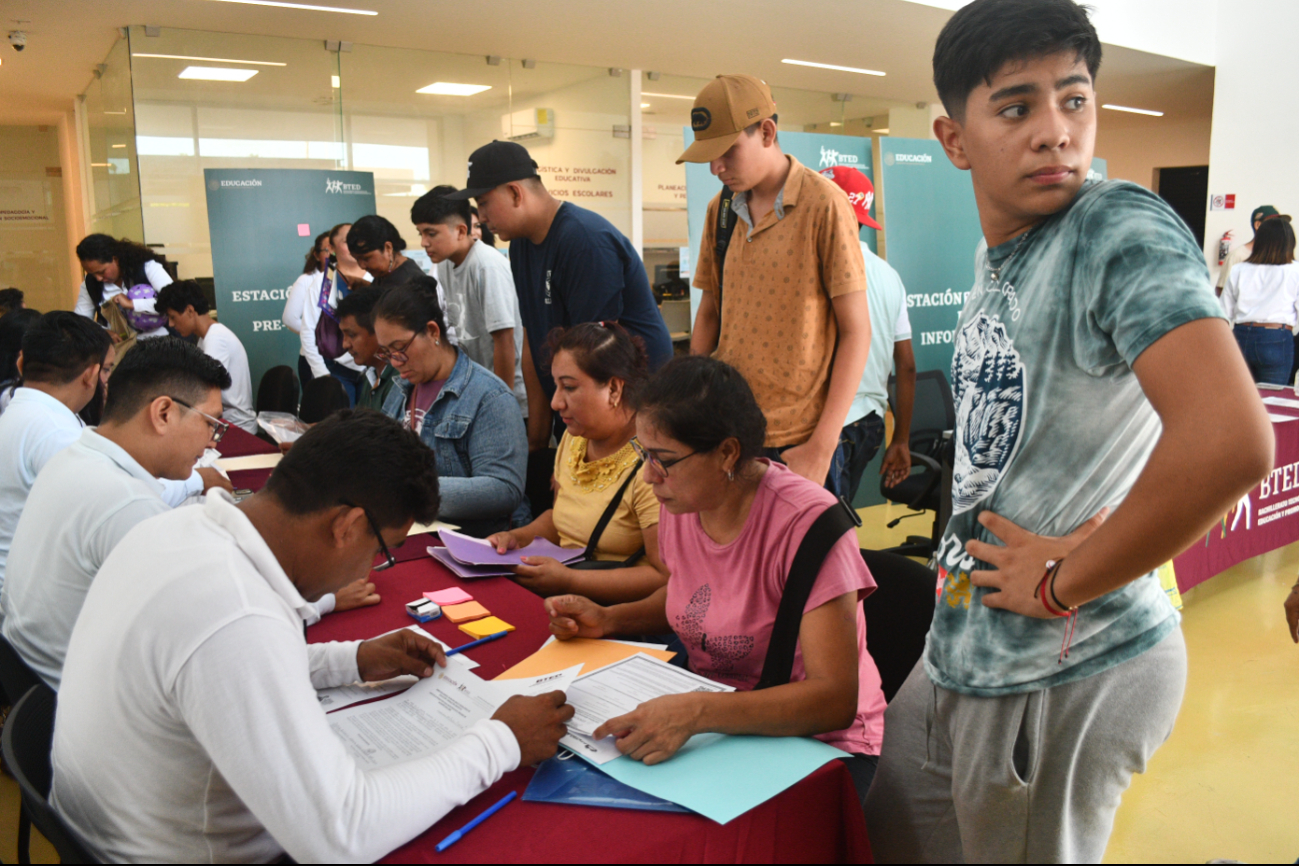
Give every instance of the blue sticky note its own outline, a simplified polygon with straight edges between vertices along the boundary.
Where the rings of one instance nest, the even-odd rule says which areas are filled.
[[[722,824],[726,823],[787,789],[833,759],[848,757],[846,753],[815,739],[803,737],[728,736],[717,734],[704,734],[693,737],[668,761],[650,767],[624,756],[599,766],[601,771],[621,782],[651,795],[676,803]]]

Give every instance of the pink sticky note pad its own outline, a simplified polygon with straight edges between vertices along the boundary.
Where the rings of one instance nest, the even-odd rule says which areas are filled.
[[[308,237],[310,234],[310,228],[309,224],[298,224],[297,227],[298,235],[301,237]]]
[[[474,600],[473,596],[458,587],[455,587],[439,591],[429,592],[423,593],[424,597],[440,606],[454,605]]]

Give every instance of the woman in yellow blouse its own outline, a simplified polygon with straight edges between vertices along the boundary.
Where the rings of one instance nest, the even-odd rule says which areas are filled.
[[[642,342],[615,323],[586,323],[553,332],[549,341],[556,391],[550,405],[568,427],[557,449],[554,480],[555,506],[526,526],[493,535],[489,539],[501,551],[524,547],[539,535],[568,548],[588,548],[605,512],[614,510],[595,542],[592,559],[612,565],[624,563],[623,567],[587,568],[565,566],[550,557],[529,557],[517,569],[516,582],[542,596],[579,594],[608,605],[646,598],[666,583],[668,575],[658,553],[657,532],[660,505],[639,471],[639,460],[630,442],[635,432],[635,412],[630,408],[627,394],[647,376],[647,355]]]

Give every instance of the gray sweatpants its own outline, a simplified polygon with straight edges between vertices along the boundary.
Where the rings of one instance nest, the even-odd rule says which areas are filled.
[[[1037,692],[997,697],[968,696],[934,686],[919,662],[886,710],[881,759],[864,807],[873,850],[877,862],[972,863],[976,862],[1045,863],[1101,862],[1123,791],[1170,734],[1184,694],[1187,651],[1179,628],[1150,650],[1099,675]]]

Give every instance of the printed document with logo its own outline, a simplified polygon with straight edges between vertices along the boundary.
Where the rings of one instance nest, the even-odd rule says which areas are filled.
[[[401,695],[386,700],[342,710],[329,716],[330,727],[343,742],[362,768],[377,768],[431,754],[454,740],[477,721],[490,717],[500,705],[514,695],[534,696],[568,688],[580,670],[580,665],[556,673],[520,680],[484,681],[473,673],[455,666],[437,669],[433,676],[421,680]]]
[[[578,678],[567,691],[569,704],[575,708],[575,714],[568,724],[568,734],[561,740],[562,744],[593,763],[603,765],[621,756],[612,736],[597,741],[592,738],[595,730],[608,720],[632,711],[642,703],[660,696],[693,692],[733,692],[734,688],[711,680],[642,653],[638,653]]]
[[[317,696],[321,706],[326,712],[332,712],[365,701],[393,694],[408,689],[419,681],[418,677],[411,675],[404,675],[386,680],[374,682],[360,682],[349,685],[317,689]],[[462,655],[448,656],[448,667],[457,667],[467,671],[478,667],[478,663]],[[446,651],[450,649],[447,644],[416,625],[412,625],[405,628],[433,641]],[[401,629],[397,629],[383,634],[390,634]]]

